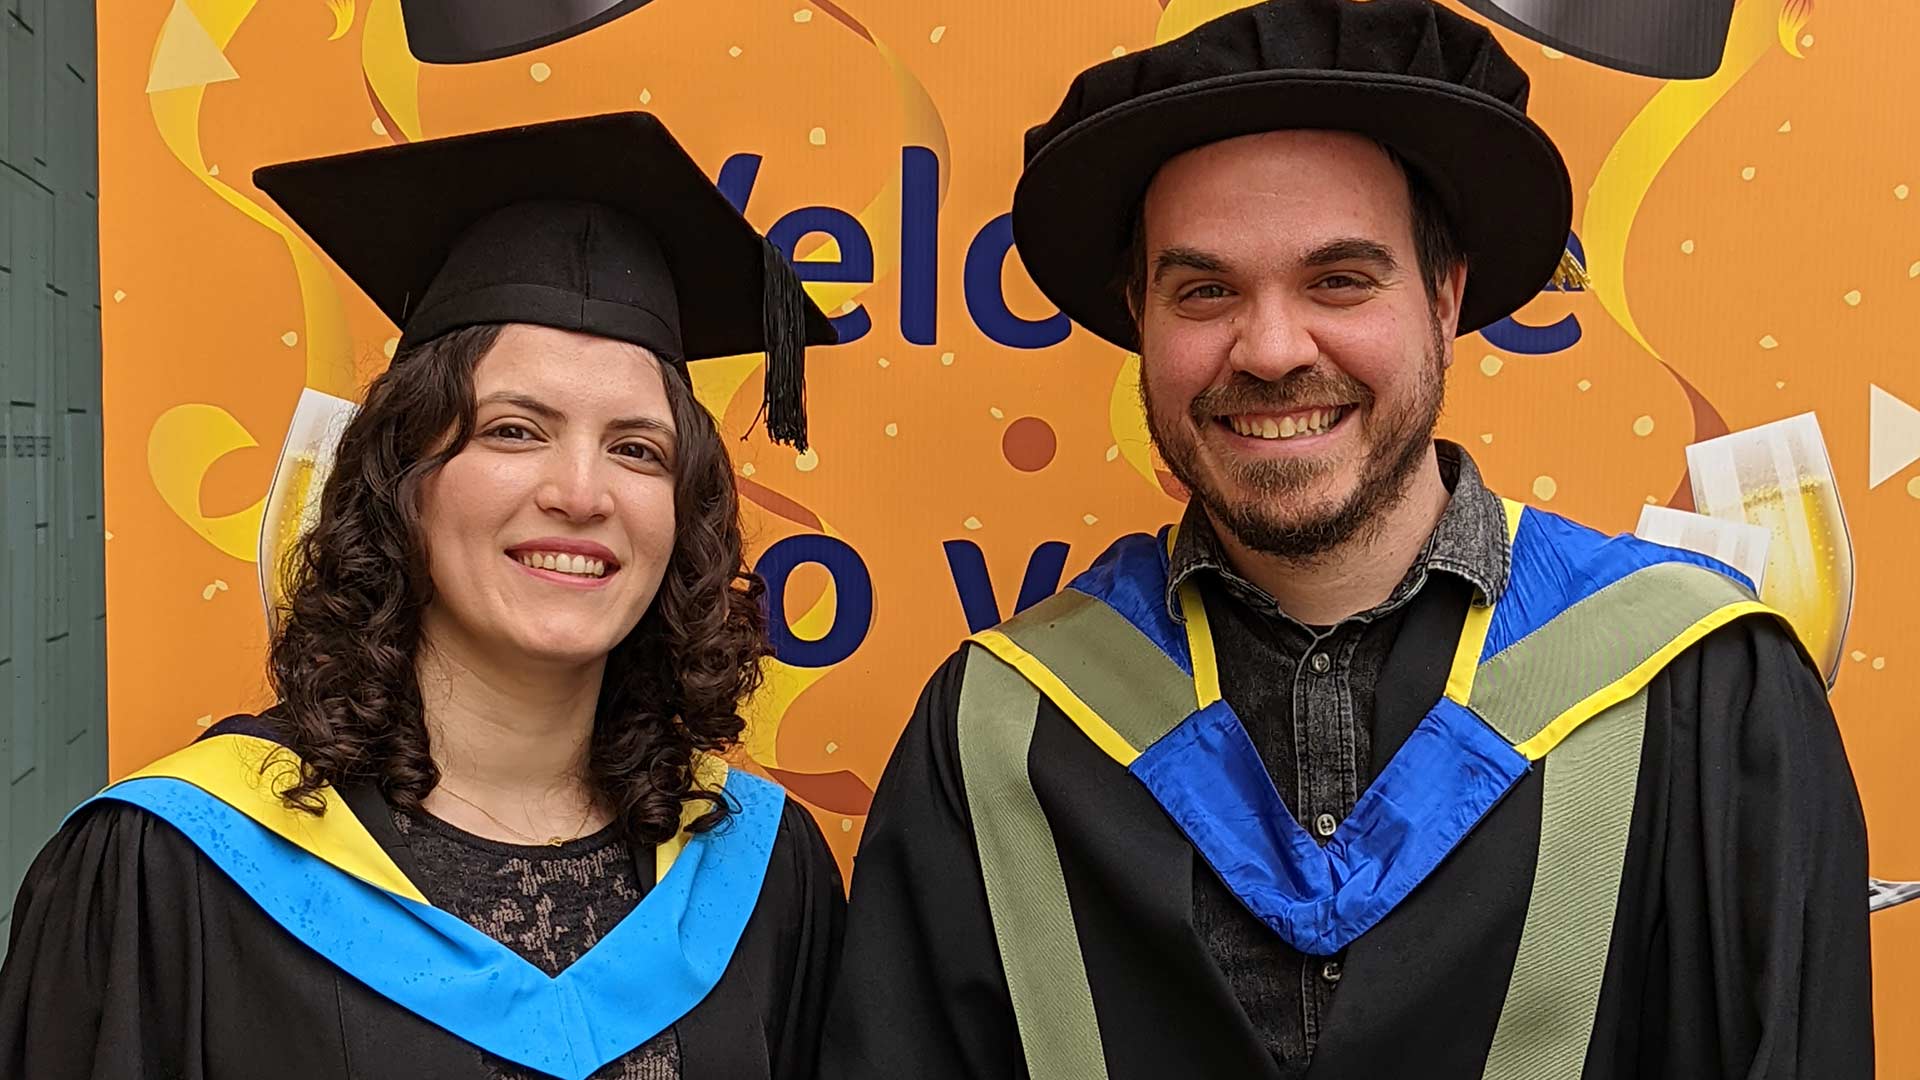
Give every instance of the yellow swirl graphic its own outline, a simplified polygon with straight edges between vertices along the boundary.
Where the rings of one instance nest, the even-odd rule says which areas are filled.
[[[263,208],[216,176],[204,159],[200,141],[200,112],[208,84],[239,78],[222,52],[255,6],[254,0],[177,0],[155,43],[149,74],[149,102],[158,132],[171,155],[221,200],[281,238],[294,265],[302,300],[305,353],[305,385],[341,396],[351,394],[354,380],[349,340],[340,301],[326,267],[304,241]],[[253,561],[265,500],[235,514],[209,519],[199,508],[199,490],[207,470],[223,455],[258,443],[227,411],[207,404],[177,405],[161,416],[149,433],[148,469],[163,500],[182,520],[221,551],[242,561]]]
[[[1162,490],[1157,477],[1152,455],[1150,431],[1140,398],[1141,357],[1135,353],[1128,353],[1122,362],[1111,392],[1109,409],[1111,430],[1120,455],[1156,491]]]
[[[1581,230],[1591,291],[1611,317],[1652,357],[1661,357],[1636,324],[1628,301],[1624,268],[1628,243],[1637,214],[1655,180],[1681,144],[1712,109],[1766,55],[1776,42],[1776,21],[1761,0],[1746,0],[1734,13],[1723,63],[1712,77],[1702,80],[1671,82],[1658,91],[1620,136],[1595,176],[1589,192]]]
[[[795,667],[768,656],[762,662],[763,682],[760,690],[743,705],[741,714],[746,723],[740,743],[755,762],[770,768],[780,768],[778,756],[778,736],[782,721],[799,697],[824,677],[831,669]],[[824,592],[802,616],[789,622],[792,632],[804,640],[818,640],[831,629],[837,612],[837,595],[830,579]],[[819,532],[837,539],[842,538],[835,529],[823,522]]]
[[[1785,0],[1779,16],[1778,27],[1780,43],[1789,54],[1797,58],[1802,58],[1800,42],[1801,34],[1811,19],[1813,0]]]
[[[343,397],[353,393],[354,374],[349,341],[340,300],[325,265],[305,242],[269,212],[210,172],[200,147],[200,111],[207,83],[203,81],[148,93],[158,132],[172,155],[216,195],[255,222],[277,234],[285,243],[297,274],[303,304],[306,353],[306,385]],[[179,0],[155,47],[155,60],[180,54],[173,39],[203,37],[222,51],[254,7],[256,0]]]
[[[389,128],[389,134],[408,141],[423,139],[418,89],[420,64],[409,51],[399,0],[372,0],[366,15],[362,39],[362,68],[368,91],[384,114],[383,121]]]
[[[205,516],[200,506],[200,490],[206,473],[218,460],[235,451],[252,448],[259,444],[231,414],[216,405],[194,403],[175,406],[159,417],[149,434],[148,459],[150,477],[164,502],[183,522],[225,554],[252,563],[266,499],[238,512],[218,517]]]
[[[341,39],[351,27],[355,13],[355,0],[327,0],[327,6],[335,21],[335,27],[326,40],[331,41]]]

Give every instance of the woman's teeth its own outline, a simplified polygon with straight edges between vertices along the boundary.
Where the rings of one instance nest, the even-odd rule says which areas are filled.
[[[529,567],[594,578],[605,577],[606,565],[602,560],[561,553],[525,553],[517,557],[522,564]]]
[[[1266,439],[1288,439],[1304,435],[1323,434],[1336,425],[1347,407],[1341,407],[1311,410],[1303,415],[1278,418],[1266,417],[1236,416],[1228,417],[1228,422],[1234,431],[1242,436]]]

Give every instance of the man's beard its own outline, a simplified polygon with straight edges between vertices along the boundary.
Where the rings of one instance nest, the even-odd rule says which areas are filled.
[[[1412,400],[1393,413],[1379,414],[1371,389],[1343,374],[1318,367],[1299,370],[1273,383],[1240,372],[1222,386],[1201,393],[1191,403],[1184,423],[1156,414],[1143,369],[1141,394],[1151,435],[1170,471],[1207,510],[1212,520],[1251,550],[1290,561],[1306,562],[1374,532],[1401,498],[1432,443],[1444,400],[1445,341],[1437,320],[1433,321],[1430,348]],[[1365,454],[1353,492],[1336,506],[1295,508],[1293,515],[1279,512],[1289,497],[1296,497],[1335,467],[1330,461],[1297,459],[1218,462],[1219,478],[1206,473],[1200,461],[1198,434],[1223,414],[1238,412],[1286,412],[1306,406],[1341,401],[1355,403],[1357,414],[1341,421],[1364,423]]]

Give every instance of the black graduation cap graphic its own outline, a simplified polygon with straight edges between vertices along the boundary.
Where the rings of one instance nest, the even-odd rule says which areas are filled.
[[[1696,79],[1710,76],[1721,66],[1735,0],[1463,0],[1465,6],[1494,22],[1542,44],[1614,70],[1666,79]]]
[[[652,0],[401,0],[409,49],[416,59],[426,63],[459,64],[495,59],[553,44],[593,29],[646,5]]]

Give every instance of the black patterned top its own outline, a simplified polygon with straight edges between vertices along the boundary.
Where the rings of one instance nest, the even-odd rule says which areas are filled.
[[[393,809],[394,826],[407,841],[424,880],[417,882],[429,900],[495,939],[553,978],[588,951],[638,904],[653,876],[641,877],[626,844],[619,838],[614,825],[558,846],[506,844],[465,832],[429,814]],[[680,1080],[679,1043],[671,1027],[647,1043],[591,1074],[595,1080]],[[538,1080],[539,1074],[482,1052],[489,1080]]]

